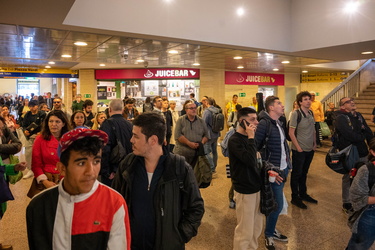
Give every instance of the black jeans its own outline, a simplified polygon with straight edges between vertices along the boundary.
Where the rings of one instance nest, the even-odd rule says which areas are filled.
[[[306,182],[307,176],[308,171],[314,155],[314,151],[312,150],[308,152],[302,151],[304,152],[299,152],[295,150],[292,150],[292,163],[293,169],[291,173],[291,181],[292,199],[295,199],[300,197],[306,194],[307,190]]]

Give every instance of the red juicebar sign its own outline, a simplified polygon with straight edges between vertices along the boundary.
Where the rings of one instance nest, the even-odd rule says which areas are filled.
[[[268,74],[256,73],[240,72],[236,72],[226,71],[225,74],[225,84],[236,85],[284,85],[284,75],[282,74]]]
[[[159,69],[115,69],[95,70],[95,78],[104,80],[117,79],[199,79],[200,75],[200,69],[178,68]]]

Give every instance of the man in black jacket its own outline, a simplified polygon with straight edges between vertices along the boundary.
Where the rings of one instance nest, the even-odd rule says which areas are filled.
[[[257,165],[257,151],[254,138],[256,128],[258,123],[256,112],[253,108],[243,108],[238,111],[237,116],[238,124],[236,131],[230,138],[228,142],[228,146],[230,169],[232,181],[234,189],[234,199],[236,203],[236,207],[237,225],[235,229],[233,247],[234,250],[251,249],[258,249],[258,238],[261,234],[263,223],[263,216],[260,212],[260,199],[261,179],[260,170]]]
[[[196,234],[204,213],[204,204],[192,169],[183,157],[171,153],[163,146],[166,133],[165,119],[159,113],[147,112],[136,117],[133,122],[133,135],[131,139],[133,150],[121,163],[115,177],[112,187],[123,195],[128,205],[130,217],[131,232],[132,234],[131,249],[137,250],[142,249],[169,250],[185,249],[185,244]]]
[[[352,112],[355,107],[355,103],[353,99],[348,97],[344,97],[340,99],[340,110],[336,111],[336,118],[334,123],[335,133],[337,135],[337,139],[334,143],[340,151],[350,145],[354,145],[358,151],[359,158],[358,161],[361,162],[366,162],[368,153],[369,153],[367,145],[365,141],[367,141],[368,144],[373,137],[373,135],[365,120],[361,114],[357,112]],[[345,173],[342,178],[342,191],[343,211],[347,213],[352,210],[352,206],[351,202],[349,198],[350,178],[350,173]]]
[[[23,177],[24,179],[32,177],[34,175],[31,169],[32,157],[32,147],[35,140],[37,133],[41,132],[42,123],[46,116],[46,113],[43,111],[38,111],[38,105],[37,101],[33,100],[31,100],[28,105],[28,106],[30,110],[25,115],[22,121],[22,128],[24,132],[24,134],[27,140],[26,139],[25,152],[25,156],[27,164],[28,169],[29,167],[29,172]]]
[[[123,117],[123,111],[124,107],[122,99],[115,99],[110,102],[109,107],[109,112],[110,118],[104,121],[100,128],[100,129],[108,134],[109,138],[108,144],[104,147],[103,152],[101,168],[100,172],[101,178],[101,182],[111,187],[111,185],[119,164],[122,159],[119,159],[118,162],[114,163],[111,158],[111,152],[116,146],[119,141],[125,150],[125,155],[126,155],[132,152],[132,147],[130,141],[132,134],[132,124]]]

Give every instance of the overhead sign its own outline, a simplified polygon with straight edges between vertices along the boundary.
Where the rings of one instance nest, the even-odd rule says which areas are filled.
[[[95,78],[98,80],[107,80],[130,79],[153,79],[151,80],[158,79],[200,79],[200,69],[180,68],[172,68],[160,69],[156,68],[152,69],[145,69],[111,69],[95,70]]]
[[[239,97],[246,97],[246,93],[239,93]]]
[[[28,77],[49,78],[78,78],[78,71],[66,69],[48,69],[30,68],[26,68],[4,67],[0,67],[0,78],[24,78]]]
[[[268,74],[256,73],[240,72],[236,72],[226,71],[225,74],[225,84],[234,85],[284,85],[284,75],[282,74]]]
[[[78,78],[78,74],[77,73],[73,74],[65,74],[47,73],[31,73],[13,72],[1,72],[0,70],[0,78],[25,78],[29,77],[44,78]]]
[[[311,73],[301,74],[301,83],[322,83],[326,82],[337,83],[344,81],[350,74],[346,72],[338,72],[324,73],[321,72],[317,73]]]

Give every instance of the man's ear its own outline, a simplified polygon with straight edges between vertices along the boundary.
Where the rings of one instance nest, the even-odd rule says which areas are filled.
[[[158,137],[155,135],[151,135],[153,136],[149,137],[149,141],[151,144],[152,145],[158,144]]]
[[[66,167],[62,162],[58,162],[56,165],[59,171],[62,176],[66,176]]]
[[[371,149],[370,148],[370,153],[373,155],[371,156],[375,156],[375,151]]]

